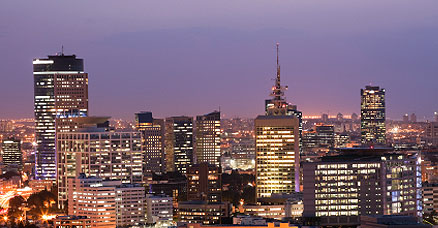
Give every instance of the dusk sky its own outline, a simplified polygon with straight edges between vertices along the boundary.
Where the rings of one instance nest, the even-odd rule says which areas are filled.
[[[402,114],[415,112],[420,120],[431,119],[434,111],[438,111],[438,1],[410,0],[372,0],[288,1],[282,0],[186,1],[10,1],[2,0],[0,7],[0,118],[33,117],[33,89],[32,58],[44,58],[60,51],[63,44],[65,54],[75,54],[85,62],[85,71],[89,73],[89,115],[102,115],[132,119],[136,111],[151,110],[155,117],[205,114],[220,107],[225,117],[253,117],[263,113],[264,99],[267,99],[275,76],[275,43],[279,41],[282,83],[289,86],[286,96],[288,101],[297,105],[304,115],[334,114],[341,112],[347,115],[360,112],[360,89],[369,84],[385,87],[388,118],[401,119]]]

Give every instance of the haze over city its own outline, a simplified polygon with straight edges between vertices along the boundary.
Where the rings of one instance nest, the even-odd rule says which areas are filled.
[[[387,108],[388,118],[401,119],[402,114],[415,112],[420,120],[431,119],[438,106],[433,98],[438,96],[435,86],[437,82],[438,36],[437,15],[438,1],[420,1],[413,5],[411,1],[336,1],[327,2],[305,1],[222,1],[218,2],[190,1],[143,2],[99,1],[74,3],[41,1],[24,4],[11,1],[1,1],[0,6],[0,49],[1,74],[0,94],[1,118],[33,117],[33,100],[32,59],[45,57],[60,51],[63,44],[65,54],[74,54],[84,59],[85,71],[89,73],[90,114],[133,119],[133,113],[142,110],[153,110],[155,116],[190,115],[207,112],[219,108],[226,117],[253,117],[264,112],[263,99],[267,98],[275,76],[275,43],[280,42],[280,61],[282,72],[282,83],[289,86],[286,96],[290,102],[297,104],[304,115],[318,115],[329,112],[332,116],[339,112],[349,115],[354,112],[359,113],[360,89],[366,85],[379,85],[387,90]]]

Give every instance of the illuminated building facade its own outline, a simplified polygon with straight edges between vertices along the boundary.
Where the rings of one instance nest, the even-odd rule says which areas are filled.
[[[422,187],[422,193],[423,205],[424,213],[426,213],[430,214],[433,212],[438,212],[438,184],[436,183],[424,183]]]
[[[58,164],[58,200],[59,206],[62,210],[67,200],[67,179],[76,177],[83,173],[87,176],[93,176],[98,177],[105,181],[108,180],[119,180],[124,184],[142,183],[143,179],[143,153],[141,147],[141,132],[108,132],[98,128],[95,129],[83,129],[82,131],[65,133],[59,133],[57,137]]]
[[[335,135],[334,126],[332,125],[316,124],[318,125],[315,125],[313,130],[304,132],[302,142],[303,140],[303,148],[304,150],[314,148],[332,148],[334,147],[335,139],[334,140]]]
[[[85,216],[91,220],[91,227],[130,227],[145,224],[145,188],[139,185],[122,184],[121,181],[104,181],[100,178],[92,177],[87,177],[82,174],[77,178],[68,178],[69,185],[68,196],[68,215]]]
[[[193,130],[193,117],[188,117],[183,116],[179,117],[174,117],[166,118],[165,123],[165,147],[166,169],[167,172],[177,171],[185,175],[188,167],[194,163]]]
[[[321,217],[321,225],[359,225],[361,215],[392,215],[397,214],[421,217],[422,206],[421,201],[421,171],[416,157],[408,157],[404,155],[397,154],[375,155],[379,153],[371,150],[367,152],[376,154],[358,154],[362,151],[351,150],[352,153],[329,157],[323,157],[320,162],[304,163],[304,187],[303,196],[304,208],[303,217]]]
[[[178,208],[178,218],[180,222],[193,223],[200,223],[208,225],[215,224],[220,224],[222,219],[222,218],[229,217],[230,210],[230,206],[227,202],[217,203],[208,203],[205,201],[188,201],[179,203]]]
[[[8,168],[15,168],[19,170],[21,170],[23,166],[22,154],[21,147],[21,141],[13,138],[9,138],[11,139],[7,139],[3,140],[1,148],[1,156],[3,164],[4,165]]]
[[[386,144],[386,128],[385,121],[386,117],[385,110],[385,89],[382,89],[377,86],[366,86],[365,89],[361,89],[361,138],[362,144]]]
[[[164,142],[164,137],[165,127],[163,119],[154,119],[151,112],[141,112],[135,114],[136,125],[136,129],[142,133],[142,146],[144,153],[144,174],[149,176],[153,173],[161,173],[165,171]]]
[[[435,148],[433,147],[438,147],[438,122],[430,122],[426,127],[423,138],[426,147],[430,147]]]
[[[218,203],[222,201],[221,177],[221,173],[219,167],[208,163],[204,163],[196,164],[188,168],[187,173],[187,200],[191,201],[194,200],[198,200],[206,201],[209,203]]]
[[[213,165],[220,166],[220,158],[221,154],[220,147],[221,138],[220,119],[220,112],[214,110],[214,112],[204,115],[196,117],[195,128],[195,151],[196,159],[197,163],[201,163],[206,162]]]
[[[172,221],[173,219],[173,201],[172,197],[164,195],[157,195],[147,194],[146,199],[146,211],[147,223],[151,224],[152,223],[156,223],[160,221]]]
[[[285,205],[283,204],[275,204],[271,205],[245,205],[243,206],[244,210],[244,214],[252,216],[281,220],[285,217]]]
[[[279,45],[277,42],[277,72],[275,84],[270,95],[274,98],[265,101],[265,116],[258,116],[255,120],[255,124],[256,160],[255,164],[256,176],[256,198],[269,197],[274,193],[291,193],[294,191],[300,191],[300,167],[299,169],[301,151],[302,113],[297,110],[296,106],[287,103],[284,97],[284,91],[288,88],[281,86],[280,82]]]
[[[299,163],[300,159],[298,137],[299,139],[299,120],[293,116],[259,116],[255,119],[256,151],[256,198],[269,197],[274,193],[291,193],[295,191],[299,191]]]
[[[88,74],[84,72],[83,59],[79,59],[74,55],[63,55],[51,56],[46,59],[33,59],[34,89],[35,132],[37,145],[35,163],[36,179],[56,179],[56,173],[55,133],[58,131],[67,131],[72,127],[67,117],[74,117],[87,116],[88,110]]]

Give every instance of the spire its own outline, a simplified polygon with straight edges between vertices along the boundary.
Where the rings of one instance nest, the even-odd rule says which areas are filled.
[[[277,73],[275,81],[275,85],[273,86],[271,96],[273,96],[275,101],[276,100],[279,101],[283,101],[284,90],[287,88],[281,86],[280,76],[280,72],[279,55],[279,43],[276,43],[277,59]]]
[[[277,87],[281,87],[280,82],[280,72],[279,57],[279,44],[277,41],[276,45],[277,55],[277,70],[276,85]]]

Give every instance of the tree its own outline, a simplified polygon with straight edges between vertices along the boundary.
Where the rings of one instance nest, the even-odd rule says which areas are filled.
[[[33,194],[28,198],[27,203],[30,210],[29,215],[36,219],[40,217],[42,213],[51,213],[56,212],[58,211],[57,204],[57,197],[51,192],[44,190],[43,191],[36,193]]]
[[[10,220],[14,220],[22,216],[23,212],[21,209],[22,207],[26,202],[26,200],[21,196],[15,196],[9,200],[9,205],[8,216]]]

